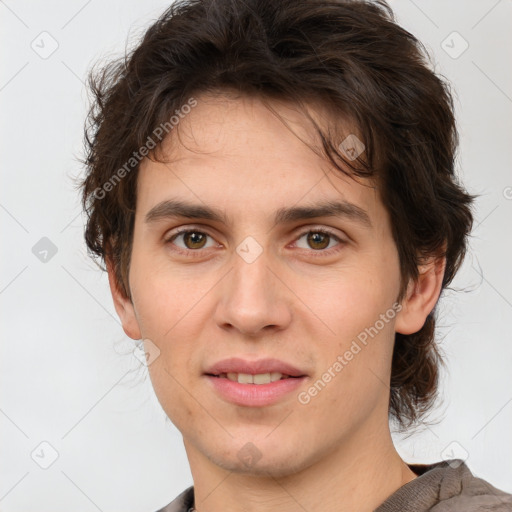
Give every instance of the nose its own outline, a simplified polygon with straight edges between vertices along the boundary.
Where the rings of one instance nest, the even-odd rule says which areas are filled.
[[[236,330],[245,335],[254,337],[269,331],[278,331],[286,328],[292,319],[291,308],[292,293],[285,283],[285,276],[279,275],[279,266],[272,262],[266,251],[263,251],[254,261],[246,260],[238,254],[234,254],[233,261],[233,267],[224,280],[224,284],[219,288],[219,299],[215,314],[215,322],[223,329]]]

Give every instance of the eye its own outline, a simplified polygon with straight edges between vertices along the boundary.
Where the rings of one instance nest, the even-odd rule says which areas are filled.
[[[196,229],[184,229],[170,236],[166,241],[166,243],[172,244],[179,248],[178,252],[188,253],[193,252],[197,252],[201,249],[215,246],[215,242],[207,247],[207,239],[212,237],[206,233]],[[182,245],[174,243],[177,240],[182,240]]]
[[[201,249],[205,249],[218,246],[210,235],[198,229],[192,229],[188,228],[174,233],[165,240],[165,244],[170,244],[174,246],[173,250],[184,255],[201,255]],[[330,253],[333,246],[340,246],[332,252],[336,252],[344,247],[345,241],[327,229],[323,228],[321,229],[310,229],[300,234],[295,243],[300,249],[306,249],[311,253],[315,252],[320,253]],[[305,238],[305,242],[300,245],[300,241]],[[213,241],[207,246],[209,238]],[[182,243],[175,243],[179,241]]]
[[[304,232],[299,236],[297,244],[300,248],[307,249],[312,249],[316,252],[331,252],[326,250],[332,248],[331,242],[337,241],[340,247],[335,250],[340,250],[344,243],[344,240],[337,236],[331,231],[324,229],[317,229]],[[298,243],[302,238],[306,237],[305,246],[300,247]]]

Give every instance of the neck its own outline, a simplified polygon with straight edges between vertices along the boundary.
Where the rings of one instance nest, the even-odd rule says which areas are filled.
[[[269,512],[278,509],[282,512],[305,510],[309,512],[347,512],[357,510],[361,512],[372,512],[398,489],[416,477],[394,449],[388,426],[381,432],[359,432],[347,442],[326,454],[320,454],[317,461],[298,471],[282,476],[269,473],[256,475],[225,470],[214,463],[184,440],[194,482],[195,507],[198,512],[237,512],[243,510],[249,512]]]

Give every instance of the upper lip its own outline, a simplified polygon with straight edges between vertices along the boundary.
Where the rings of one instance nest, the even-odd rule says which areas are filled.
[[[305,373],[290,364],[280,360],[269,358],[251,361],[240,358],[229,358],[218,362],[211,366],[205,373],[211,375],[218,375],[223,373],[227,373],[262,374],[276,372],[294,377],[300,377],[306,375]]]

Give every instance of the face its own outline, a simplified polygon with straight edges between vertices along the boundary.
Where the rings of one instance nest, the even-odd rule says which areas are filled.
[[[140,166],[133,244],[129,280],[133,303],[126,301],[121,315],[126,333],[135,339],[151,339],[149,373],[157,396],[165,412],[182,433],[189,458],[203,459],[232,471],[282,475],[305,468],[341,449],[360,449],[373,436],[381,436],[388,424],[389,379],[397,310],[393,308],[400,291],[399,262],[387,212],[375,188],[344,176],[300,140],[318,144],[304,115],[290,105],[274,102],[273,107],[285,118],[293,133],[257,99],[202,96],[189,114],[180,121],[178,137],[165,141],[168,164],[145,160]],[[327,203],[340,203],[336,211],[303,212]],[[260,384],[242,383],[255,373]],[[176,208],[176,202],[198,208]],[[151,362],[156,346],[160,354]]]

